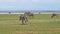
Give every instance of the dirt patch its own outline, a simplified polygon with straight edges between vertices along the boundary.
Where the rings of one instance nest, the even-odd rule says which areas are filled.
[[[56,32],[60,32],[60,28],[54,28],[52,29],[52,28],[47,31]]]
[[[39,33],[36,31],[16,31],[16,33],[25,34],[30,34]]]
[[[36,33],[34,34],[38,33],[36,34],[41,33],[45,33],[43,32],[49,33],[60,32],[60,28],[50,28],[45,30],[41,30],[37,31],[39,30],[33,31],[14,31],[15,33],[22,34],[33,34]]]

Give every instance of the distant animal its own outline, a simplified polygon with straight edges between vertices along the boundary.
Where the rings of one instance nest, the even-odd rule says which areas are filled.
[[[23,13],[30,17],[34,17],[34,14],[30,12],[27,12]]]
[[[8,13],[11,14],[11,12]]]
[[[52,14],[51,18],[55,17],[56,16],[58,15],[56,14]]]
[[[22,25],[26,24],[28,20],[28,17],[25,15],[21,15],[19,19],[20,20],[22,21]]]
[[[40,12],[39,13],[40,15]]]

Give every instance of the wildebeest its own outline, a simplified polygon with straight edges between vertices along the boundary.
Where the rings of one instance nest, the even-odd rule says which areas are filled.
[[[54,16],[58,16],[56,14],[52,14],[51,18],[56,17]]]
[[[8,13],[11,14],[11,12]]]
[[[21,15],[19,20],[23,21],[22,22],[22,25],[26,24],[28,20],[28,17],[25,15]]]
[[[30,12],[27,12],[23,13],[30,17],[34,17],[34,14]]]

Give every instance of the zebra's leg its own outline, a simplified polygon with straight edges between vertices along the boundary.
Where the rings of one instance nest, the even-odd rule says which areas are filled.
[[[25,20],[25,24],[27,24],[28,20]]]
[[[25,19],[25,23],[26,25],[26,21]]]
[[[22,20],[22,25],[24,25],[24,20]]]

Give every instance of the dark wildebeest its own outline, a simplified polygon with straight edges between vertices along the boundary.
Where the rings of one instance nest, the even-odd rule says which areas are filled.
[[[34,14],[30,12],[27,12],[23,13],[30,17],[34,17]]]
[[[28,17],[25,15],[21,15],[19,20],[22,20],[22,25],[26,24],[27,20],[28,22]]]
[[[11,12],[8,13],[11,14]]]
[[[51,18],[55,17],[56,15],[57,14],[52,14]]]

